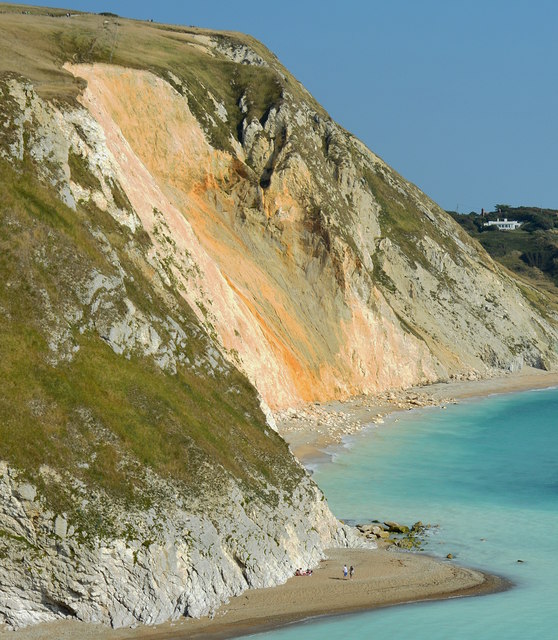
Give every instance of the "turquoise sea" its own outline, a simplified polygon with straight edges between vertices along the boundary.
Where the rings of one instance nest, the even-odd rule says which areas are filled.
[[[278,640],[300,638],[307,640],[410,637],[414,640],[532,640],[558,640],[558,389],[497,396],[442,408],[432,408],[399,414],[355,437],[328,462],[318,466],[313,477],[325,493],[335,515],[351,520],[390,519],[410,524],[418,520],[441,525],[429,535],[426,552],[443,557],[451,552],[462,565],[480,568],[509,578],[516,585],[511,591],[479,597],[405,605],[364,613],[301,623],[254,637]]]

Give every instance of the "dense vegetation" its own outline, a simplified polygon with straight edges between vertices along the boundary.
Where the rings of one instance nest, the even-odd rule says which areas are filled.
[[[558,287],[558,210],[524,206],[512,207],[502,204],[497,204],[494,211],[481,215],[475,212],[460,214],[450,211],[451,215],[471,236],[478,240],[493,258],[515,273],[551,291]],[[488,227],[484,226],[488,221],[503,217],[521,222],[522,226],[513,231],[500,231],[494,226]]]

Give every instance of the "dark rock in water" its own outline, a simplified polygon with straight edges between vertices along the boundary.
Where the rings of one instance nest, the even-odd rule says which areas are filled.
[[[411,528],[412,531],[419,531],[425,528],[425,527],[422,522],[423,521],[418,521],[414,523]]]
[[[409,533],[410,529],[409,527],[405,525],[401,525],[395,522],[391,521],[385,521],[384,524],[388,529],[390,531],[396,533],[403,533],[401,534]]]
[[[448,553],[446,557],[448,559],[452,559],[454,558],[453,554],[449,553]]]

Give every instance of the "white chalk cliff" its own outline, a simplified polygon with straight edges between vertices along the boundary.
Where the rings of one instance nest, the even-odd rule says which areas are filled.
[[[280,584],[299,566],[315,566],[328,546],[366,544],[332,516],[321,493],[274,430],[272,410],[456,377],[481,377],[529,366],[557,367],[557,321],[539,293],[505,273],[438,206],[336,123],[265,47],[246,36],[80,15],[67,24],[49,15],[18,15],[7,11],[0,23],[13,38],[0,57],[0,210],[2,217],[0,311],[0,375],[6,384],[0,408],[0,622],[14,628],[67,616],[118,626],[209,614],[222,602],[245,589]]]

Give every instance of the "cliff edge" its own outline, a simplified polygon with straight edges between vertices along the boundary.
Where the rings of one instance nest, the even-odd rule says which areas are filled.
[[[541,294],[507,275],[438,206],[333,121],[267,49],[248,36],[58,11],[7,6],[0,17],[0,210],[1,217],[0,370],[5,389],[0,399],[0,620],[13,627],[67,616],[119,626],[211,612],[220,602],[246,588],[283,582],[297,567],[315,565],[329,546],[364,544],[332,516],[322,495],[277,434],[270,410],[449,378],[485,376],[522,367],[556,368],[556,324]]]

